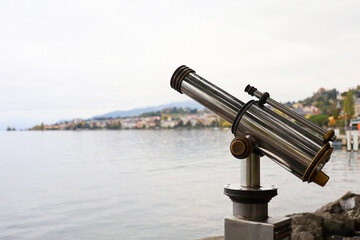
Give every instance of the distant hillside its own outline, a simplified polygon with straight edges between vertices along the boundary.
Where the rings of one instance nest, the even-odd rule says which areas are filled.
[[[109,118],[128,117],[137,116],[144,113],[160,111],[166,108],[175,107],[180,108],[187,108],[196,109],[200,110],[205,108],[204,107],[198,103],[192,100],[188,101],[180,102],[175,102],[167,104],[165,104],[157,106],[153,106],[142,108],[136,108],[131,110],[123,111],[117,111],[106,113],[105,114],[92,117],[91,119],[102,118]]]
[[[336,89],[326,90],[324,88],[320,88],[319,90],[310,97],[307,98],[299,102],[301,103],[305,106],[314,106],[320,109],[320,113],[326,115],[331,116],[336,109],[336,107],[339,99],[338,96],[338,92]],[[341,105],[344,101],[340,102],[339,100],[339,102]],[[346,91],[344,94],[346,95]]]
[[[340,92],[335,89],[327,90],[323,89],[325,88],[321,88],[311,96],[299,102],[305,106],[314,106],[320,109],[320,113],[326,115],[330,116],[334,114],[334,111],[338,111],[344,107],[344,100],[348,93],[348,91],[340,93]],[[359,98],[360,96],[360,85],[353,89],[352,88],[352,93],[355,98]]]

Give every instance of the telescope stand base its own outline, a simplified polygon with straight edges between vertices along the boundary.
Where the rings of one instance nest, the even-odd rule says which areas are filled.
[[[270,217],[265,220],[260,222],[247,220],[232,216],[224,218],[224,240],[291,240],[291,219],[286,217]]]

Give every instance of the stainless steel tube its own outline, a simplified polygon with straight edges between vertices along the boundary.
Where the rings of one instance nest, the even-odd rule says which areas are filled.
[[[235,217],[244,218],[248,220],[257,221],[262,221],[268,218],[268,203],[256,204],[245,204],[243,203],[233,202],[233,214]]]
[[[300,115],[281,104],[271,98],[268,98],[266,102],[271,106],[272,106],[277,109],[289,116],[295,120],[300,122],[300,123],[314,131],[322,136],[326,134],[327,130],[324,129],[320,127],[305,119]]]
[[[273,99],[269,97],[266,98],[266,103],[282,112],[297,121],[321,136],[325,140],[329,141],[333,141],[337,138],[334,134],[328,139],[326,139],[326,137],[329,132],[329,131],[322,128],[316,125],[300,115],[283,105],[279,103]],[[250,95],[253,95],[258,98],[261,99],[263,95],[263,93],[259,91],[255,88],[249,85],[248,84],[246,91],[248,88],[248,90],[252,88],[254,89],[251,93],[249,92]]]
[[[261,107],[254,104],[248,110],[241,120],[237,131],[239,135],[251,135],[257,140],[260,150],[266,155],[273,159],[273,160],[292,173],[302,179],[302,178],[308,167],[318,151],[323,147],[314,143],[317,151],[313,151],[300,141],[296,141],[300,139],[306,139],[300,133],[293,129],[290,131],[284,123],[279,123],[274,115],[267,113],[269,112],[262,111]]]
[[[181,91],[215,113],[228,122],[232,124],[237,114],[240,110],[244,104],[243,102],[221,89],[194,73],[189,73],[181,84]],[[305,151],[309,151],[309,154],[316,154],[322,141],[322,140],[313,134],[312,134],[305,129],[301,130],[301,136],[299,137],[295,134],[294,138],[299,141],[305,146],[304,149]],[[283,124],[280,122],[286,122],[289,124],[283,127],[288,129],[288,131],[292,131],[297,128],[297,132],[299,132],[299,127],[294,127],[295,124],[286,119],[273,111],[264,108],[264,112],[265,111],[272,115],[276,114],[278,118],[272,118],[279,123],[277,124]],[[312,138],[307,137],[312,135]],[[303,135],[305,132],[305,136]]]
[[[276,112],[267,110],[261,105],[255,103],[249,107],[242,117],[236,131],[236,135],[243,136],[252,135],[258,143],[258,148],[261,152],[304,181],[310,182],[314,182],[322,186],[325,185],[329,177],[321,171],[322,166],[327,162],[331,155],[332,149],[328,144],[323,145],[313,141],[302,133],[298,128],[294,128],[293,123],[288,120],[281,117]],[[239,111],[244,105],[244,103],[206,80],[198,75],[192,69],[182,66],[175,71],[171,81],[171,86],[181,93],[184,93],[206,107],[231,124],[233,123]]]
[[[316,135],[311,132],[307,129],[305,129],[294,123],[290,121],[289,122],[289,127],[295,129],[299,132],[301,132],[309,141],[309,147],[313,146],[313,144],[311,142],[321,145],[323,144],[323,138]],[[285,117],[279,114],[278,113],[277,118],[278,120],[283,122],[287,120]],[[271,114],[273,112],[274,112],[273,110],[267,107],[264,107],[263,109]]]
[[[245,159],[241,160],[241,185],[242,187],[251,188],[259,188],[260,186],[260,155],[252,153],[250,156]]]
[[[230,123],[232,123],[236,116],[239,111],[244,104],[243,102],[221,89],[194,73],[191,73],[186,76],[182,82],[181,87],[181,91],[201,104],[214,112],[222,118]]]

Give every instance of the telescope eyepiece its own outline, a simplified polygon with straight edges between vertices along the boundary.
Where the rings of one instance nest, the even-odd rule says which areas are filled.
[[[254,96],[254,94],[257,89],[258,88],[254,88],[256,87],[249,85],[251,84],[248,84],[245,89],[245,93],[246,91],[249,95]]]

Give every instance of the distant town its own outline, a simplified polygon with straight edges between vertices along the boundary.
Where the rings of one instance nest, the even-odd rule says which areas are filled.
[[[137,116],[107,118],[103,117],[98,117],[90,119],[75,119],[68,121],[64,121],[53,124],[46,124],[42,123],[27,130],[77,130],[86,129],[90,130],[103,129],[115,130],[138,129],[166,129],[189,128],[205,128],[209,127],[216,128],[226,128],[231,126],[230,124],[206,109],[202,110],[188,108],[174,107],[170,107],[158,111],[143,113]],[[360,85],[354,89],[341,93],[335,89],[330,90],[320,89],[310,97],[298,102],[288,102],[284,104],[306,118],[320,126],[325,127],[340,128],[349,123],[349,119],[359,117],[360,115]],[[8,127],[9,132],[16,129]]]
[[[98,118],[86,120],[80,119],[76,119],[55,124],[49,125],[42,124],[33,127],[32,130],[59,130],[96,129],[109,129],[113,130],[126,129],[149,129],[172,128],[186,128],[195,127],[199,128],[206,127],[213,127],[224,126],[228,123],[220,120],[216,115],[205,110],[199,111],[197,109],[179,108],[171,108],[165,109],[161,111],[145,113],[135,117],[117,118]]]

